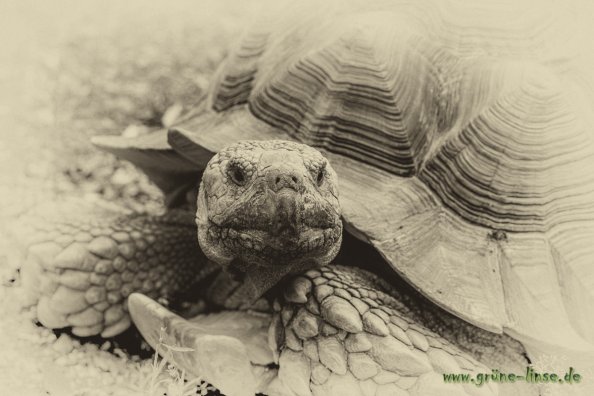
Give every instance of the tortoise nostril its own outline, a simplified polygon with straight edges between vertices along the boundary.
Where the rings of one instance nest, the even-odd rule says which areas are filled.
[[[288,188],[297,191],[301,188],[302,181],[301,177],[297,174],[293,172],[285,170],[274,170],[269,174],[268,179],[269,187],[275,191],[280,191],[281,189]]]

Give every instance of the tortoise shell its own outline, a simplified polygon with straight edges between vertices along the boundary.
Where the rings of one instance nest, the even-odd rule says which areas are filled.
[[[150,156],[134,156],[133,162],[143,158],[154,168],[170,167],[184,172],[202,169],[212,154],[234,141],[248,139],[289,139],[312,145],[327,155],[339,177],[345,229],[376,248],[396,272],[435,303],[475,325],[494,332],[505,331],[528,344],[533,340],[580,349],[592,348],[594,330],[594,284],[594,137],[591,128],[594,111],[594,69],[578,13],[544,4],[539,5],[426,1],[363,2],[299,5],[256,22],[220,68],[202,107],[169,133],[168,144],[160,134],[146,147],[156,148]],[[158,150],[177,160],[157,161],[153,155]],[[181,182],[166,177],[174,187]],[[113,152],[116,145],[103,141]]]

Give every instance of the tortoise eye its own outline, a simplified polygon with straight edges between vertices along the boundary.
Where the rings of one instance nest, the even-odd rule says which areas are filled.
[[[318,171],[316,178],[317,185],[320,186],[321,186],[324,180],[325,174],[325,166],[322,166]]]
[[[235,164],[231,164],[233,165],[230,165],[228,170],[228,174],[231,180],[236,184],[240,186],[243,186],[247,181],[247,176],[244,170],[240,167]]]

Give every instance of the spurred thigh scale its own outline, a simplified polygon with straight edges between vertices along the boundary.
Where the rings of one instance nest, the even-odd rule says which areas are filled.
[[[443,374],[469,374],[472,378],[479,373],[491,373],[489,366],[520,371],[526,363],[521,346],[509,337],[490,333],[466,323],[435,307],[424,312],[422,305],[411,300],[374,274],[357,268],[334,265],[315,270],[310,270],[292,280],[274,305],[275,312],[270,329],[270,338],[273,348],[278,354],[280,381],[297,394],[332,395],[492,395],[504,390],[507,394],[530,394],[532,390],[521,384],[514,384],[502,390],[497,384],[490,383],[479,387],[474,384],[452,384],[443,382]]]
[[[37,307],[38,320],[45,326],[51,328],[71,327],[74,334],[80,336],[100,335],[107,338],[119,334],[130,326],[130,318],[127,312],[127,296],[134,292],[141,292],[156,299],[187,291],[195,282],[217,269],[205,259],[196,242],[196,228],[192,221],[192,214],[181,210],[173,210],[161,216],[128,213],[81,201],[73,201],[66,204],[40,207],[20,218],[12,229],[24,261],[21,270],[22,281],[26,295],[26,303]]]

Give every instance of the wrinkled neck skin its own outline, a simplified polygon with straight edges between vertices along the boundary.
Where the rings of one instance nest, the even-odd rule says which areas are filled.
[[[222,267],[228,276],[240,284],[244,303],[252,303],[287,275],[331,263],[340,248],[342,233],[336,176],[329,163],[317,150],[305,145],[283,141],[247,141],[235,144],[225,149],[211,159],[204,172],[198,196],[196,219],[200,246],[208,258]]]

